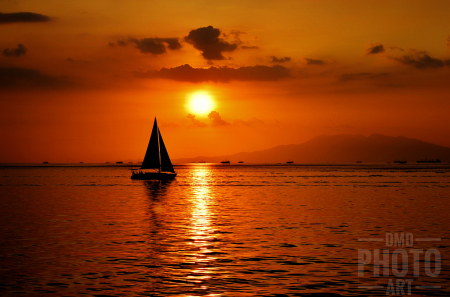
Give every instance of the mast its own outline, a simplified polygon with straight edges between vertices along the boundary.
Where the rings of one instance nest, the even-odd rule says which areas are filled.
[[[160,135],[159,127],[157,126],[158,142],[158,150],[159,166],[159,173],[161,173],[161,155],[160,142],[159,140],[161,136]],[[156,116],[155,118],[155,124],[156,122]]]

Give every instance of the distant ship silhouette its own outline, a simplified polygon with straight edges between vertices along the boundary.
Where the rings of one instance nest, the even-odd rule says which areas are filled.
[[[230,164],[230,161],[221,161],[222,164]]]
[[[439,159],[429,159],[425,158],[423,161],[422,159],[420,160],[415,161],[418,163],[441,163],[441,160]]]
[[[174,179],[177,174],[175,172],[162,138],[160,131],[158,127],[156,117],[155,118],[154,123],[151,135],[145,156],[140,169],[158,169],[158,172],[144,172],[140,170],[139,172],[132,171],[131,179],[148,180],[153,180],[151,179],[161,180]]]

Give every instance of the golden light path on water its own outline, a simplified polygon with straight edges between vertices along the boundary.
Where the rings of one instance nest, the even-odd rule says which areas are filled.
[[[208,177],[211,175],[209,167],[201,166],[193,170],[192,183],[194,185],[190,196],[191,208],[192,206],[191,212],[190,229],[191,243],[195,248],[195,254],[193,255],[193,260],[200,265],[192,270],[188,278],[195,280],[199,283],[205,283],[205,280],[211,279],[211,274],[214,274],[217,269],[214,265],[211,265],[217,258],[210,254],[214,252],[210,249],[211,245],[215,240],[215,230],[211,224],[212,211],[209,206],[213,204],[214,197],[211,195],[210,186],[208,183]],[[204,284],[199,287],[203,290],[209,289],[207,285]],[[216,294],[208,295],[209,296],[216,296]]]

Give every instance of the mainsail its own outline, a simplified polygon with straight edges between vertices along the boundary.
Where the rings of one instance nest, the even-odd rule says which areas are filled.
[[[159,169],[160,171],[175,172],[171,162],[158,127],[157,124],[156,117],[155,119],[153,129],[151,135],[145,156],[142,164],[141,169]]]
[[[159,147],[158,138],[158,130],[156,118],[155,119],[153,129],[151,135],[145,156],[142,164],[141,169],[159,169],[160,167]]]

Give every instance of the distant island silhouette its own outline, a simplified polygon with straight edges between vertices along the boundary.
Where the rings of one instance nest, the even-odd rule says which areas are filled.
[[[172,160],[176,164],[187,163],[203,161],[209,163],[218,163],[224,160],[229,160],[233,163],[240,161],[245,161],[245,163],[284,163],[290,160],[295,160],[295,163],[382,163],[393,162],[396,160],[403,160],[409,163],[415,163],[419,160],[429,159],[438,159],[444,163],[450,162],[450,148],[437,145],[419,140],[401,136],[395,137],[378,134],[373,134],[369,136],[341,134],[343,135],[325,135],[319,136],[301,144],[281,145],[265,150],[250,152],[243,152],[230,155],[226,155],[210,157],[202,156],[191,158],[183,158]]]

